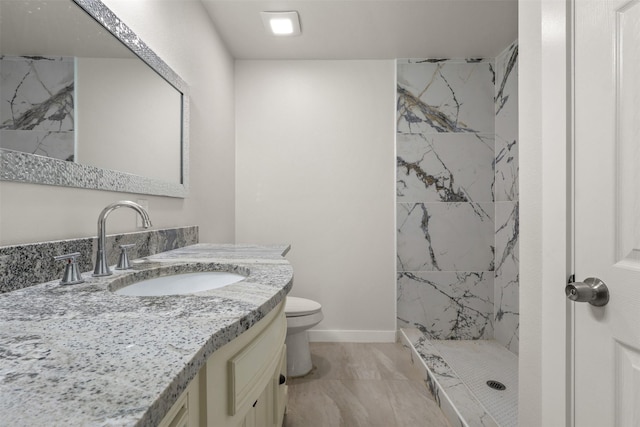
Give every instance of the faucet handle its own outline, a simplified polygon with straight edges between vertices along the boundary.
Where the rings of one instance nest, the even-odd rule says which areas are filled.
[[[71,253],[54,257],[54,260],[66,260],[67,262],[63,276],[60,282],[61,285],[68,285],[84,283],[84,278],[83,280],[78,269],[77,258],[81,255],[78,251],[74,253]]]
[[[118,270],[125,270],[131,268],[130,264],[127,250],[133,247],[135,247],[135,244],[124,244],[119,246],[122,251],[121,251],[118,263],[115,269]]]

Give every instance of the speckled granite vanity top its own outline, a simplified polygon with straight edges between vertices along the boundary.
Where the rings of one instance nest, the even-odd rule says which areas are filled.
[[[86,283],[62,287],[57,280],[0,295],[0,425],[32,426],[73,425],[157,425],[180,394],[214,351],[235,338],[262,318],[285,298],[292,285],[292,266],[283,258],[289,246],[267,246],[198,244],[147,257],[133,265],[136,271],[115,271],[113,276],[93,278],[90,273],[83,274]],[[244,280],[226,287],[190,295],[151,297],[120,296],[107,289],[115,279],[145,271],[152,277],[159,268],[186,262],[203,269],[218,268],[228,270],[227,265],[250,275]]]

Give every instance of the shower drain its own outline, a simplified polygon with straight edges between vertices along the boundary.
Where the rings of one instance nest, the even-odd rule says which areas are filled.
[[[490,380],[485,383],[491,388],[497,390],[506,390],[506,386],[502,383],[498,381],[494,380]]]

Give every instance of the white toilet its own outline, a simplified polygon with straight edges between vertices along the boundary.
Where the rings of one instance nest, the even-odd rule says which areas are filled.
[[[287,358],[287,375],[290,377],[297,377],[305,375],[311,371],[312,365],[310,352],[307,334],[307,330],[322,321],[324,316],[321,311],[321,304],[311,300],[302,298],[286,296],[285,311],[287,322],[287,334],[286,338]]]

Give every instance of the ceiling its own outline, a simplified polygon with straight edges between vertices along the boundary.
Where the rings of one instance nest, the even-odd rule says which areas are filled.
[[[201,0],[232,55],[237,59],[383,59],[406,58],[466,58],[495,57],[517,38],[517,0],[282,0]],[[284,11],[295,10],[299,12],[303,35],[292,37],[275,37],[265,32],[260,15],[260,11]]]

